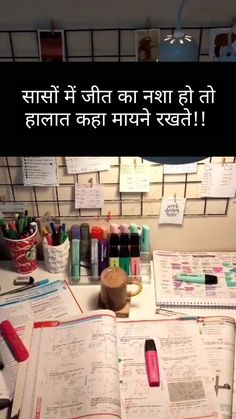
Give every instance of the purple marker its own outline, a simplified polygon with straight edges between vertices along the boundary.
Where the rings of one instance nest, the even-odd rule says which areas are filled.
[[[106,239],[102,239],[100,240],[99,241],[99,274],[101,274],[101,273],[104,269],[108,267],[108,240]]]

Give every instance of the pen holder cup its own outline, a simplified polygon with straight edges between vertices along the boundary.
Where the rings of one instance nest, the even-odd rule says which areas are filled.
[[[129,279],[126,273],[122,268],[108,267],[102,271],[101,275],[101,279],[100,283],[101,289],[99,297],[100,303],[105,308],[115,311],[115,312],[121,310],[131,298],[139,294],[142,289],[142,285],[140,281],[133,278]],[[129,291],[127,286],[133,284],[138,288],[134,291]]]
[[[56,273],[63,272],[66,268],[68,264],[69,259],[69,255],[70,243],[68,238],[61,244],[57,246],[53,246],[48,244],[46,238],[44,238],[43,243],[43,247],[44,259],[47,270],[52,273]]]
[[[38,228],[36,223],[31,223],[35,225],[35,230],[33,234],[27,238],[15,240],[13,239],[5,238],[5,241],[10,253],[17,272],[23,274],[29,274],[37,268],[36,245],[36,237]]]

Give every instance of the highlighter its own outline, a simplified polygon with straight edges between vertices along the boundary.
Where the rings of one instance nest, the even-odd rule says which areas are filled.
[[[131,260],[131,276],[140,276],[141,274],[140,252],[139,241],[139,234],[137,233],[131,233],[130,236],[130,240],[131,248],[130,252]]]
[[[0,324],[0,328],[2,336],[6,342],[14,357],[18,362],[25,361],[29,356],[29,354],[26,348],[23,343],[23,342],[18,335],[12,324],[9,320],[5,320]]]
[[[129,238],[129,234],[125,233],[121,233],[120,238],[120,253],[119,266],[126,272],[129,277],[130,274],[130,257],[129,242],[130,244]]]
[[[140,246],[141,248],[141,252],[150,252],[150,229],[148,225],[144,225],[142,226],[141,239]]]
[[[78,225],[72,225],[71,230],[71,279],[74,281],[78,281],[80,278],[80,226]]]
[[[153,339],[147,339],[145,342],[145,358],[146,368],[149,384],[149,386],[153,387],[154,386],[160,386],[160,377],[158,360],[156,347],[155,343]]]
[[[89,224],[87,223],[82,223],[80,226],[80,259],[84,266],[89,266],[90,262],[90,235]]]
[[[109,267],[119,267],[119,235],[115,233],[111,233],[110,235],[109,246]]]
[[[132,223],[130,226],[130,233],[138,233],[138,226],[136,224]]]
[[[106,268],[108,267],[108,240],[106,239],[101,239],[103,240],[99,240],[98,247],[99,257],[98,255],[99,263],[99,274]]]
[[[217,284],[218,281],[217,276],[209,274],[177,274],[176,277],[177,280],[186,282],[202,284],[211,285]]]
[[[91,241],[91,275],[94,277],[98,277],[99,275],[98,255],[98,240],[94,238],[92,238]]]

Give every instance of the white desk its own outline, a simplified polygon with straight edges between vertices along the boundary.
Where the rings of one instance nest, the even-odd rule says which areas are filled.
[[[154,282],[152,277],[151,282],[143,284],[143,289],[141,293],[135,297],[131,299],[131,306],[129,318],[131,319],[150,318],[167,318],[167,317],[159,314],[155,314],[156,307],[155,302],[155,297]],[[97,304],[100,287],[99,285],[74,285],[72,288],[73,292],[79,303],[84,313],[85,312],[97,309]],[[14,269],[11,261],[0,261],[0,279],[1,293],[16,288],[13,284],[13,281],[18,275]],[[221,315],[227,315],[236,318],[236,310],[230,309],[226,310],[222,309],[176,309],[176,311],[179,311],[191,316],[200,315],[198,316]],[[51,281],[60,279],[63,280],[68,280],[68,272],[57,274],[51,274],[46,269],[43,261],[38,263],[38,269],[31,274],[34,278],[36,282],[43,279],[48,279]],[[3,409],[0,413],[0,419],[7,419],[7,412]]]

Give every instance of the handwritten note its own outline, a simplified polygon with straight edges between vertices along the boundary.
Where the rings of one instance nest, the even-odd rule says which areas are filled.
[[[0,211],[3,213],[8,213],[6,212],[12,213],[10,212],[19,213],[24,212],[27,208],[27,203],[25,202],[7,202],[9,203],[4,202],[0,202]]]
[[[149,186],[148,166],[144,165],[145,164],[129,165],[123,165],[123,163],[120,167],[120,182],[119,191],[122,192],[149,192]]]
[[[25,186],[59,186],[59,182],[57,172],[57,166],[56,157],[22,157],[23,181]]]
[[[178,224],[182,225],[186,200],[185,198],[162,198],[161,210],[160,213],[159,224]]]
[[[224,164],[218,163],[209,163],[205,164],[205,168],[203,176],[203,180],[200,186],[200,196],[205,197],[222,197],[226,198],[235,196],[236,186],[236,163],[228,163]]]
[[[69,174],[82,173],[98,171],[102,171],[109,170],[110,168],[110,162],[109,158],[103,157],[65,157],[66,162],[67,170]]]
[[[96,185],[92,186],[79,184],[75,184],[75,208],[102,208],[104,204],[104,187],[101,185]]]
[[[166,174],[177,174],[192,173],[196,173],[197,171],[197,163],[191,163],[189,164],[180,164],[172,165],[164,164],[163,173]]]

